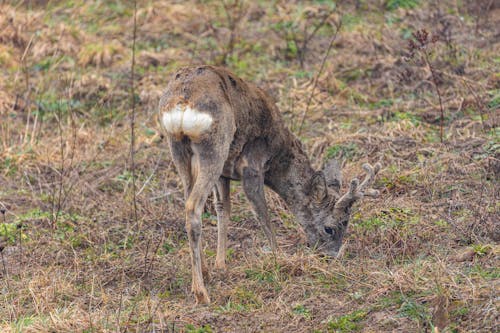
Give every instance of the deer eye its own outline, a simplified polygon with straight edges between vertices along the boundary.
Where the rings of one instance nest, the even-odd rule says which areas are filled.
[[[327,234],[332,235],[333,235],[334,232],[332,228],[330,227],[325,227],[324,229]]]

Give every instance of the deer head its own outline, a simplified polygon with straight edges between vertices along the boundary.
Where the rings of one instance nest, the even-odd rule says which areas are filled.
[[[360,185],[357,177],[351,180],[348,191],[344,195],[340,196],[341,182],[341,172],[338,164],[334,159],[326,164],[322,171],[318,171],[313,175],[310,186],[309,201],[307,205],[307,209],[302,209],[301,219],[304,223],[304,227],[308,240],[309,245],[317,248],[322,253],[332,257],[337,257],[340,251],[344,234],[347,228],[351,213],[351,208],[356,201],[366,196],[375,197],[380,193],[370,187],[374,181],[376,175],[382,166],[378,163],[373,167],[369,164],[364,164],[363,168],[366,173],[366,177]]]

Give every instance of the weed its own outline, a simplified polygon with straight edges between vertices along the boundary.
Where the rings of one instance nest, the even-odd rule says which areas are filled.
[[[93,65],[97,67],[105,66],[109,66],[116,57],[118,53],[123,52],[121,46],[118,41],[112,41],[114,42],[103,44],[88,44],[82,49],[78,55],[78,63],[83,66]]]
[[[488,244],[485,245],[481,244],[474,244],[472,247],[473,250],[476,255],[480,257],[483,256],[484,256],[491,252],[492,248],[492,246]]]
[[[272,26],[273,30],[282,37],[286,45],[284,51],[285,59],[298,59],[302,70],[304,67],[306,57],[310,43],[320,30],[320,29],[328,27],[330,23],[328,21],[336,10],[335,2],[324,6],[324,10],[317,11],[307,10],[307,7],[293,14],[295,17],[287,16]]]
[[[498,111],[500,108],[500,92],[499,94],[497,90],[497,94],[491,98],[491,99],[487,106],[492,111]]]
[[[356,220],[355,227],[364,229],[368,231],[373,231],[380,228],[383,229],[387,229],[405,227],[409,225],[418,223],[419,218],[411,209],[394,207],[384,210],[372,217],[368,219],[362,220]]]
[[[398,312],[401,317],[406,317],[411,319],[415,321],[421,325],[426,325],[430,326],[431,322],[432,316],[429,309],[424,305],[411,298],[406,298],[399,309]]]
[[[230,218],[231,220],[232,221],[238,223],[244,220],[244,216],[237,214],[232,214]]]
[[[16,332],[22,332],[27,328],[34,324],[37,320],[38,318],[35,316],[25,316],[17,319],[13,324],[13,328],[14,328]]]
[[[353,160],[356,157],[360,155],[359,148],[356,143],[349,143],[345,144],[338,144],[331,146],[327,148],[326,153],[325,159],[327,160],[332,158],[339,159]]]
[[[444,127],[444,110],[441,91],[439,87],[440,82],[436,68],[431,62],[430,57],[430,47],[439,40],[439,36],[437,35],[430,37],[428,32],[424,29],[420,29],[412,34],[413,39],[410,39],[408,43],[409,59],[414,59],[418,53],[418,55],[421,62],[427,67],[431,74],[431,79],[438,97],[440,116],[440,140],[442,144],[444,139],[443,135]]]
[[[162,247],[163,253],[168,254],[174,252],[176,249],[174,245],[169,241],[165,241],[162,245]]]
[[[417,7],[419,4],[419,0],[388,0],[385,5],[388,10],[394,10],[400,8],[404,8],[409,9]]]
[[[245,272],[246,278],[256,281],[261,282],[272,283],[276,282],[276,276],[274,272],[268,271],[255,270],[251,269],[246,269]]]
[[[15,159],[11,157],[6,157],[3,162],[4,163],[0,164],[0,170],[3,170],[3,174],[6,176],[10,176],[14,175],[17,171],[18,170]]]
[[[479,277],[486,280],[494,280],[500,278],[500,268],[498,267],[484,267],[481,263],[477,263],[469,269],[467,271],[468,275],[472,276],[473,277]]]
[[[11,245],[15,244],[17,240],[20,236],[23,241],[28,240],[28,236],[23,232],[22,231],[22,226],[24,226],[20,223],[0,223],[0,239],[2,239],[8,243],[6,244],[11,244]]]
[[[348,314],[344,315],[334,319],[330,320],[327,325],[328,332],[336,332],[340,333],[347,332],[355,332],[361,330],[362,326],[361,321],[364,320],[367,315],[367,312],[363,310],[358,310]]]
[[[210,325],[207,324],[200,327],[197,327],[191,324],[189,324],[185,326],[186,333],[212,333],[213,331]]]
[[[301,304],[294,306],[292,310],[294,314],[302,316],[307,319],[311,319],[311,315],[310,310],[305,307],[305,306]]]
[[[238,286],[234,291],[225,305],[220,307],[219,310],[222,312],[246,312],[252,310],[258,309],[262,307],[262,302],[259,298],[254,291],[244,286]]]

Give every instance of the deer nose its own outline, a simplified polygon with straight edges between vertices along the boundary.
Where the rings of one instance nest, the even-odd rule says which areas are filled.
[[[344,244],[342,244],[339,249],[335,252],[334,258],[340,259],[340,257],[341,259],[344,253],[344,248],[346,248],[342,245]]]

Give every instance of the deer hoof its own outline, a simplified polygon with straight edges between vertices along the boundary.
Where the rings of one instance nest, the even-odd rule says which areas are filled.
[[[216,260],[215,264],[215,268],[216,270],[225,271],[226,269],[226,263],[224,261],[220,261]]]
[[[196,300],[196,304],[202,305],[204,304],[208,304],[210,303],[210,299],[206,290],[202,289],[203,290],[195,290],[194,292]]]

